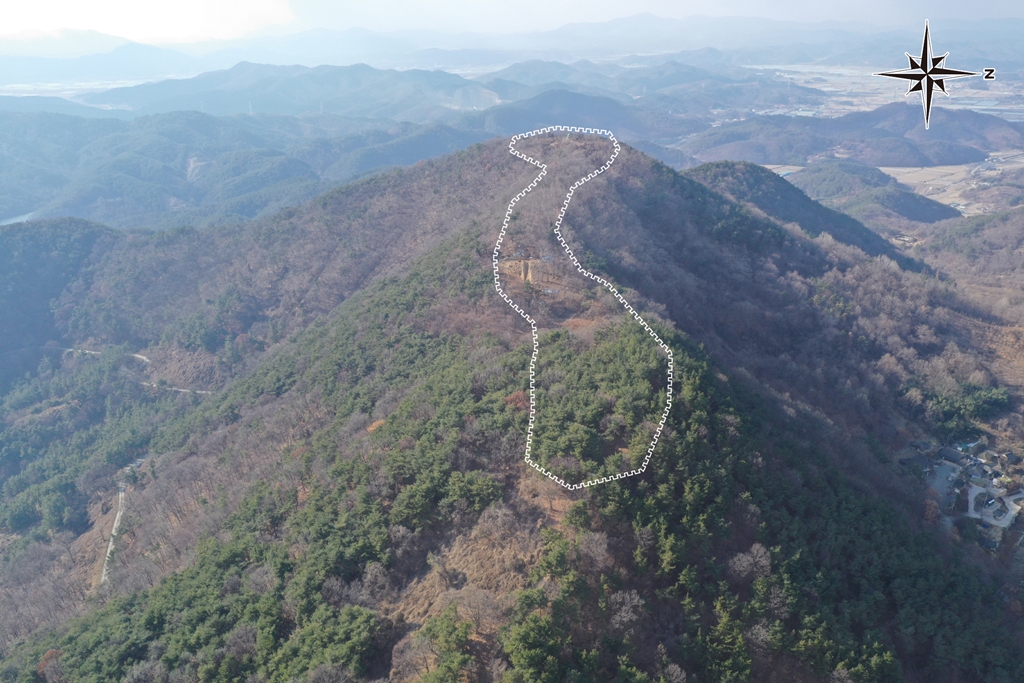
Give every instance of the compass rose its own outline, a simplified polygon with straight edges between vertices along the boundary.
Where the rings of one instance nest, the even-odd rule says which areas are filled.
[[[978,75],[980,73],[946,68],[944,62],[949,53],[937,57],[933,57],[928,21],[926,20],[921,54],[919,58],[906,53],[910,63],[910,68],[880,73],[874,75],[907,80],[911,82],[906,95],[916,92],[920,92],[925,121],[925,128],[929,129],[930,117],[934,92],[936,88],[948,97],[944,81]],[[985,78],[991,80],[990,75],[994,70],[986,69]]]

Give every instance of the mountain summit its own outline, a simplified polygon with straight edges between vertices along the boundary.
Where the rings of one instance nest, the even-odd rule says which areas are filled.
[[[2,398],[0,511],[9,557],[0,581],[5,675],[13,680],[138,681],[534,681],[1013,680],[1020,663],[1011,628],[1013,601],[1002,600],[993,577],[922,526],[920,504],[904,495],[887,447],[918,434],[919,424],[953,439],[1007,403],[977,357],[951,343],[964,303],[933,276],[904,268],[855,224],[840,221],[800,194],[758,193],[757,170],[744,165],[699,167],[684,176],[625,145],[614,165],[575,193],[561,230],[580,262],[615,285],[675,351],[677,397],[647,472],[570,494],[524,465],[531,345],[529,326],[494,292],[491,257],[505,207],[538,173],[497,139],[446,157],[368,178],[251,222],[200,230],[115,232],[75,220],[0,228],[0,254],[20,253],[19,278],[48,263],[51,288],[0,287],[0,312],[18,311],[20,348],[41,363]],[[643,456],[664,401],[664,356],[617,302],[574,276],[550,230],[569,186],[608,156],[607,140],[561,134],[532,138],[526,148],[551,170],[514,213],[502,266],[516,297],[538,322],[536,456],[553,471],[579,478],[628,470]],[[127,502],[105,583],[101,572],[120,487]]]

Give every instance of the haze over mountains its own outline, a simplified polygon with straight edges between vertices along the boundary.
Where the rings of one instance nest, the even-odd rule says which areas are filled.
[[[1,201],[5,215],[78,216],[124,227],[218,223],[245,219],[303,201],[332,185],[371,171],[407,163],[461,149],[489,135],[434,125],[399,124],[389,121],[326,116],[300,120],[286,117],[218,118],[196,112],[180,112],[136,119],[132,122],[75,118],[54,114],[0,114],[5,123],[7,192]]]
[[[936,110],[936,131],[926,133],[918,108],[910,105],[892,104],[870,112],[854,113],[835,119],[819,119],[804,117],[759,117],[740,122],[732,122],[704,132],[685,141],[680,148],[702,160],[741,159],[764,164],[804,164],[813,159],[832,154],[849,157],[874,166],[917,166],[956,165],[983,161],[992,150],[1024,148],[1024,126],[994,117],[967,111]]]
[[[815,92],[737,70],[721,77],[670,61],[654,66],[628,69],[582,62],[567,66],[531,61],[480,82],[441,72],[377,70],[366,66],[305,68],[246,64],[189,79],[164,81],[86,95],[82,100],[116,114],[131,112],[131,121],[28,113],[23,103],[37,98],[9,98],[22,112],[6,114],[3,151],[9,180],[0,217],[73,215],[122,227],[203,224],[248,218],[304,200],[334,184],[373,171],[440,155],[488,138],[558,123],[612,128],[625,141],[635,141],[646,151],[679,169],[697,163],[683,152],[663,147],[708,127],[707,115],[712,110],[814,99]],[[54,99],[40,98],[43,108]],[[701,97],[687,97],[699,89]]]
[[[0,212],[5,219],[70,215],[123,227],[199,225],[251,218],[302,201],[334,185],[368,173],[441,155],[489,138],[550,125],[609,127],[623,140],[679,170],[719,158],[799,165],[836,154],[876,166],[931,166],[982,161],[990,151],[1022,145],[1021,125],[966,111],[937,111],[937,135],[925,136],[916,106],[896,105],[831,120],[746,114],[746,120],[712,126],[712,112],[744,112],[769,102],[814,100],[815,90],[784,87],[766,77],[748,74],[712,79],[709,73],[670,61],[657,66],[626,70],[583,63],[566,66],[530,61],[476,82],[444,73],[382,71],[364,67],[277,67],[246,64],[183,81],[168,81],[92,94],[88,100],[105,106],[133,108],[130,120],[21,112],[2,114],[6,184]],[[502,102],[479,110],[473,103]],[[174,111],[175,103],[191,112]]]
[[[327,31],[196,47],[191,55],[83,34],[81,51],[9,62],[33,78],[104,77],[119,70],[153,82],[75,87],[73,97],[0,97],[0,680],[18,683],[540,683],[589,682],[1016,683],[1024,670],[1024,517],[1013,517],[1024,473],[1024,227],[1024,123],[939,106],[926,134],[917,104],[889,104],[832,118],[758,114],[815,107],[838,97],[824,78],[801,87],[773,69],[741,66],[773,59],[828,62],[870,45],[898,54],[919,39],[857,26],[641,17],[512,36]],[[572,483],[639,467],[665,404],[666,359],[619,303],[573,268],[551,229],[572,184],[602,165],[613,151],[606,137],[562,132],[521,139],[518,147],[547,171],[513,209],[501,254],[493,250],[509,201],[537,178],[538,168],[508,153],[508,136],[554,124],[612,129],[622,146],[613,166],[574,192],[560,232],[584,267],[609,280],[674,349],[673,408],[645,473],[570,493],[524,464],[528,424],[537,461]],[[970,60],[1004,58],[1016,24],[964,23],[943,35]],[[986,203],[978,216],[909,180],[906,172],[963,177],[963,201]],[[531,328],[495,293],[495,267],[503,288],[538,322],[539,356],[531,368]],[[381,57],[369,64],[322,65],[351,53]],[[148,77],[172,64],[185,78]],[[413,66],[464,65],[462,74]]]
[[[894,105],[833,120],[755,115],[751,112],[778,105],[799,107],[821,102],[826,93],[793,84],[770,73],[728,66],[696,67],[667,58],[647,66],[626,67],[610,63],[527,61],[472,79],[440,71],[374,69],[365,65],[308,67],[243,64],[187,79],[169,80],[84,94],[74,103],[58,98],[0,97],[0,107],[10,110],[3,151],[9,180],[0,208],[1,217],[72,215],[123,227],[198,225],[248,218],[306,199],[338,183],[374,171],[451,152],[481,140],[547,125],[566,124],[610,128],[621,138],[679,170],[707,160],[740,159],[759,163],[800,164],[835,153],[875,165],[922,166],[981,161],[990,150],[1020,146],[1020,125],[971,112],[938,110],[936,134],[925,136],[914,106]],[[32,112],[49,110],[72,115],[39,117]]]
[[[574,61],[578,59],[606,59],[635,55],[640,64],[644,55],[676,53],[681,62],[697,63],[756,64],[830,63],[876,65],[888,55],[898,55],[920,40],[919,26],[883,31],[862,24],[837,22],[821,24],[732,17],[697,17],[670,19],[649,15],[640,15],[604,22],[571,24],[551,31],[510,34],[447,34],[426,30],[383,33],[357,29],[338,30],[317,29],[289,36],[274,36],[183,46],[158,47],[135,44],[114,37],[72,33],[55,48],[51,37],[31,41],[0,40],[0,85],[39,82],[47,83],[106,82],[194,76],[202,72],[227,68],[242,61],[306,65],[366,63],[379,68],[429,68],[488,70],[531,59]],[[1008,70],[1020,65],[1018,38],[1024,20],[945,21],[933,16],[942,32],[944,46],[962,59]],[[81,53],[76,57],[61,57],[72,50]]]

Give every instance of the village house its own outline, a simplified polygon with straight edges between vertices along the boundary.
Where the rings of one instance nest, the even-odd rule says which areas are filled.
[[[951,448],[947,446],[939,449],[937,453],[938,457],[958,466],[963,467],[968,463],[968,456],[964,453],[956,449]]]
[[[924,441],[916,441],[896,454],[899,468],[907,474],[925,474],[927,487],[938,493],[942,510],[951,515],[957,514],[958,509],[968,517],[977,521],[983,534],[980,546],[994,552],[999,548],[1005,530],[1013,524],[1024,503],[1024,491],[1019,480],[1024,467],[1019,467],[1024,461],[1011,451],[1001,453],[987,447],[987,441],[979,440],[956,448],[945,446],[936,447]]]
[[[926,455],[915,450],[909,449],[905,449],[897,454],[901,456],[898,460],[900,467],[906,471],[912,471],[912,468],[917,467],[925,474],[930,474],[934,469],[932,460]]]

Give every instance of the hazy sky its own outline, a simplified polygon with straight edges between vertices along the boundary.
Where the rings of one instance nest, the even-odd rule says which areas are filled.
[[[645,12],[680,18],[697,14],[751,16],[804,21],[866,21],[889,28],[908,22],[915,25],[925,18],[952,17],[975,18],[1024,17],[1024,3],[1019,0],[904,0],[846,0],[838,3],[819,0],[282,0],[32,0],[19,2],[5,0],[0,9],[0,35],[27,35],[70,29],[91,30],[144,42],[182,42],[212,38],[234,38],[253,33],[288,33],[315,27],[337,28],[362,27],[378,30],[425,29],[448,31],[504,32],[551,29],[570,22],[601,21]]]

